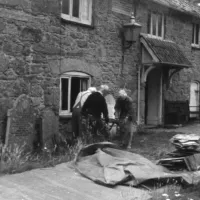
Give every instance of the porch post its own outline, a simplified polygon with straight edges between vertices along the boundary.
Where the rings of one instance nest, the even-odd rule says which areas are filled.
[[[141,82],[140,75],[140,64],[138,67],[138,99],[137,114],[137,123],[139,126],[140,122],[140,86]]]
[[[162,109],[163,105],[163,70],[161,70],[160,86],[160,101],[159,112],[159,116],[158,114],[159,118],[159,124],[162,124],[162,113],[163,107]]]

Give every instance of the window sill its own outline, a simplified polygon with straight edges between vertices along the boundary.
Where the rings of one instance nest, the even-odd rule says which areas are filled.
[[[195,44],[191,44],[192,49],[199,49],[200,51],[200,45]]]
[[[64,22],[66,22],[70,24],[78,25],[89,28],[94,29],[94,27],[93,23],[89,24],[79,21],[74,21],[71,19],[67,19],[61,15],[61,20]]]
[[[157,39],[164,40],[164,38],[162,37],[149,34],[147,34],[149,37]]]
[[[59,118],[65,119],[69,119],[72,118],[72,113],[66,114],[64,114],[60,113],[59,116]]]

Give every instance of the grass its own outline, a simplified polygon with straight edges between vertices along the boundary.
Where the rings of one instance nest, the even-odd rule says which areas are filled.
[[[38,168],[41,168],[52,167],[61,163],[68,162],[74,160],[74,159],[79,151],[85,145],[97,142],[104,141],[104,138],[100,137],[94,139],[91,135],[87,134],[84,138],[76,140],[73,145],[68,143],[67,142],[64,138],[60,137],[55,139],[56,138],[53,139],[54,143],[54,147],[52,151],[52,148],[51,150],[45,147],[39,151],[32,153],[26,151],[26,146],[25,144],[21,146],[20,147],[16,145],[12,146],[6,146],[2,144],[0,144],[0,175],[19,173],[30,170]]]
[[[173,146],[169,143],[170,138],[176,134],[178,133],[170,132],[154,132],[151,130],[147,130],[143,132],[141,132],[135,135],[134,140],[132,144],[132,148],[133,147],[131,151],[140,154],[153,161],[165,157],[166,154],[175,150]]]
[[[83,146],[83,145],[79,139],[73,146],[69,146],[66,142],[66,144],[59,147],[60,148],[52,151],[48,150],[50,149],[45,148],[38,152],[33,153],[27,152],[25,150],[25,145],[24,145],[20,147],[15,145],[11,147],[7,146],[8,147],[1,145],[0,148],[0,175],[9,174],[19,173],[30,170],[38,168],[52,167],[58,164],[71,161],[75,158],[78,152]]]

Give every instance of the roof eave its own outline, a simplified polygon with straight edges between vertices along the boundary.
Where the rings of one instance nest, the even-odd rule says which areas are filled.
[[[179,12],[185,13],[185,14],[194,16],[200,18],[200,14],[195,12],[187,11],[177,7],[174,7],[174,6],[167,3],[160,2],[153,0],[150,1],[154,1],[153,2],[166,7]]]
[[[155,62],[152,64],[156,65],[160,65],[165,66],[163,65],[170,66],[172,69],[172,65],[174,68],[190,68],[194,67],[191,65],[179,64],[175,63],[161,62]]]

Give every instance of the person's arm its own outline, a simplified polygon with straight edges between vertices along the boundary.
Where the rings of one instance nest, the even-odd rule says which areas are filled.
[[[121,111],[120,105],[120,101],[119,96],[116,100],[115,107],[114,105],[115,113],[115,117],[118,118],[120,117],[120,109]]]
[[[129,96],[127,99],[128,103],[127,101],[128,107],[128,112],[129,120],[134,121],[135,121],[135,115],[134,117],[135,112],[134,114],[133,102],[131,98]]]
[[[86,115],[87,110],[90,103],[90,96],[89,96],[84,103],[82,107],[81,112],[82,115]]]
[[[79,92],[77,97],[73,106],[73,108],[77,105],[81,98],[81,92]]]
[[[120,104],[120,99],[118,98],[117,97],[114,109],[115,109],[118,113],[120,109],[121,111]]]
[[[107,104],[105,99],[103,96],[102,101],[103,111],[102,109],[103,113],[103,115],[105,119],[105,122],[108,123],[109,122],[108,111]]]

